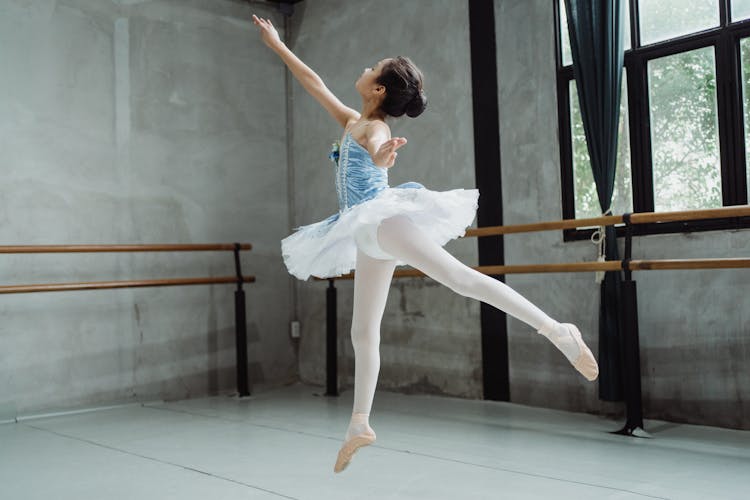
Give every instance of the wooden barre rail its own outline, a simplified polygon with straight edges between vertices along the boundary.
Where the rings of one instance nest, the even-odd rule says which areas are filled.
[[[580,272],[596,271],[694,269],[712,269],[745,268],[749,259],[726,258],[722,259],[641,260],[632,260],[625,266],[619,261],[526,265],[496,266],[474,266],[473,268],[486,274],[499,275],[508,274]],[[505,226],[492,226],[468,229],[463,237],[482,237],[495,235],[553,230],[590,226],[612,225],[625,222],[623,215],[581,219],[575,219]],[[634,213],[630,215],[630,223],[634,225],[648,223],[750,216],[750,205],[744,205],[711,209],[669,212]],[[394,271],[393,278],[425,276],[422,272],[412,269]],[[350,273],[334,278],[314,278],[319,281],[331,279],[353,279],[355,273]]]
[[[479,237],[506,234],[577,228],[595,226],[606,226],[624,223],[624,215],[606,216],[584,219],[573,219],[516,225],[496,226],[468,229],[463,237]],[[655,212],[633,213],[630,217],[630,223],[634,225],[650,223],[725,218],[750,216],[750,205],[744,205],[709,209],[688,211],[666,212]]]
[[[501,266],[470,266],[474,269],[488,275],[555,273],[602,271],[618,271],[623,269],[623,261],[611,261],[599,262],[592,262],[549,264],[509,265]],[[625,268],[632,271],[641,270],[719,269],[750,268],[750,258],[724,258],[722,259],[682,259],[660,260],[631,260],[626,263]],[[410,277],[421,277],[426,275],[420,271],[413,269],[394,271],[393,278]],[[354,273],[348,273],[334,278],[314,278],[319,281],[326,281],[330,279],[354,279]]]
[[[142,244],[116,245],[20,245],[0,246],[0,254],[61,253],[95,253],[118,252],[165,252],[222,251],[251,250],[253,246],[248,243],[238,244]],[[0,286],[0,294],[41,292],[106,289],[148,287],[189,285],[238,283],[239,279],[235,276],[225,277],[183,278],[140,280],[91,282],[82,282],[51,284],[13,285]],[[242,281],[250,283],[255,281],[255,276],[242,276]]]
[[[127,288],[173,286],[184,285],[218,284],[235,283],[239,282],[236,276],[229,276],[227,277],[182,278],[147,280],[114,281],[46,284],[0,286],[0,294],[6,294],[61,291],[92,290]],[[243,283],[249,283],[255,282],[255,276],[243,276]]]
[[[248,369],[245,292],[242,284],[255,282],[255,276],[244,276],[241,267],[240,250],[252,250],[252,245],[248,243],[224,244],[137,244],[115,245],[12,245],[0,246],[0,254],[82,253],[117,252],[172,252],[229,251],[233,253],[236,274],[232,276],[156,279],[140,280],[35,284],[5,285],[0,286],[0,294],[10,294],[112,289],[190,285],[221,284],[232,283],[238,285],[234,293],[237,388],[239,397],[250,396]]]
[[[0,246],[0,254],[43,253],[83,253],[106,252],[158,252],[203,251],[231,251],[235,250],[235,244],[144,244],[140,245],[22,245]],[[238,245],[240,250],[252,250],[252,245],[247,243]]]

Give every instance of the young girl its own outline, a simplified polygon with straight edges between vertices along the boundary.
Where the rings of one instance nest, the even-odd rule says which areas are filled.
[[[598,365],[575,325],[557,322],[508,286],[463,264],[441,247],[448,241],[462,235],[474,219],[479,194],[476,189],[457,189],[441,192],[431,191],[415,181],[389,188],[387,180],[388,169],[394,165],[399,149],[408,142],[402,137],[392,138],[385,118],[402,116],[417,117],[426,107],[422,73],[407,57],[385,58],[363,71],[354,86],[362,98],[361,113],[345,106],[325,85],[321,78],[292,53],[281,41],[271,22],[253,15],[253,21],[259,28],[264,42],[275,51],[302,85],[332,116],[344,129],[339,151],[331,153],[336,166],[335,176],[339,212],[319,222],[301,227],[282,241],[282,254],[289,272],[303,281],[311,275],[323,278],[337,276],[355,269],[353,311],[351,337],[355,355],[355,385],[352,417],[334,467],[336,473],[345,468],[358,448],[374,443],[376,436],[368,421],[380,366],[379,350],[380,324],[394,268],[404,262],[460,294],[492,305],[528,324],[551,341],[584,377],[593,382],[598,376]]]

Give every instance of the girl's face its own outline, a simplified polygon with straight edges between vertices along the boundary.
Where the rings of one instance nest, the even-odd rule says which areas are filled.
[[[366,96],[373,93],[380,93],[384,92],[384,87],[376,82],[381,73],[384,65],[388,63],[391,59],[382,59],[376,63],[373,67],[369,67],[365,68],[360,76],[355,83],[355,87],[361,95]],[[378,87],[383,90],[378,91]]]

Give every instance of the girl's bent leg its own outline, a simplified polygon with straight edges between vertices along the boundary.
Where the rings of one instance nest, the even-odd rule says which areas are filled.
[[[465,265],[428,237],[408,216],[399,215],[383,220],[378,229],[378,243],[385,252],[403,261],[460,294],[489,304],[528,324],[555,344],[575,367],[590,381],[599,373],[593,356],[580,337],[580,333],[574,325],[559,323],[510,287]]]

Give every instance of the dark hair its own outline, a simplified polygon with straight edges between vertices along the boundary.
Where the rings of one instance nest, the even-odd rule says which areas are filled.
[[[404,114],[413,118],[418,116],[426,109],[427,100],[422,88],[423,82],[423,74],[410,59],[399,55],[384,65],[380,75],[376,81],[386,89],[385,96],[379,108],[388,115],[398,117]]]

